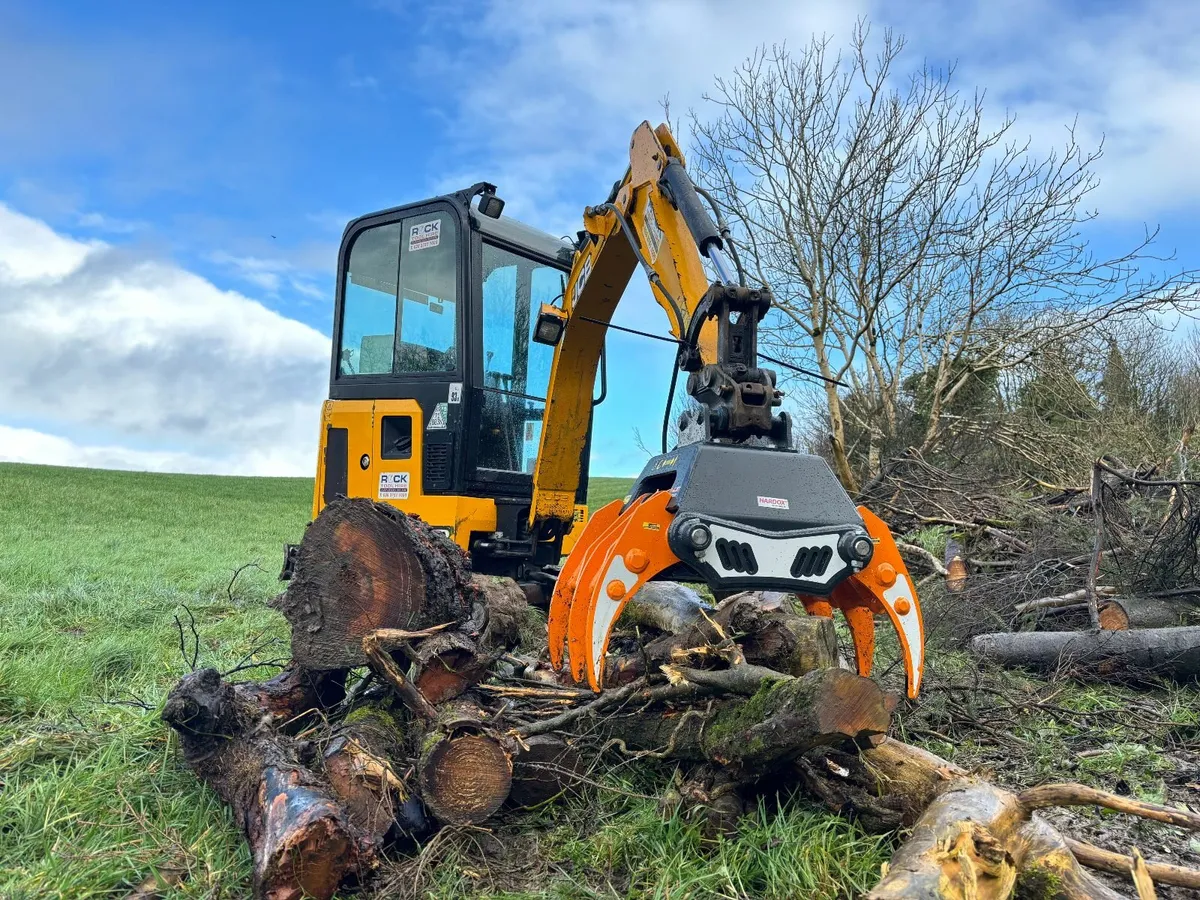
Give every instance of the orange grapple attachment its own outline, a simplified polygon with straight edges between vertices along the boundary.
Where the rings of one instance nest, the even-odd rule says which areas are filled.
[[[569,614],[567,644],[572,673],[578,682],[586,677],[592,688],[598,691],[602,682],[605,655],[613,625],[630,597],[653,577],[678,561],[667,542],[667,529],[674,515],[666,509],[672,495],[666,492],[657,492],[636,499],[588,552],[582,564]]]
[[[874,614],[886,612],[897,632],[902,650],[907,683],[907,693],[910,698],[917,697],[923,672],[924,635],[922,614],[911,579],[887,525],[864,506],[857,508],[875,545],[871,560],[863,570],[848,578],[835,588],[829,601],[812,598],[805,598],[805,606],[812,614],[831,614],[833,610],[825,611],[831,604],[842,610],[852,635],[859,674],[865,676],[871,673],[874,645]],[[818,611],[817,604],[826,607]]]
[[[551,663],[555,669],[561,668],[564,645],[566,640],[571,602],[578,584],[578,577],[587,552],[616,521],[624,502],[620,498],[609,503],[590,516],[576,544],[576,549],[569,554],[559,573],[552,595],[548,620],[548,649]]]

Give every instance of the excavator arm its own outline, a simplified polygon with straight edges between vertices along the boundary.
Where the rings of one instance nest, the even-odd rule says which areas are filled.
[[[581,467],[579,448],[583,446],[591,415],[593,388],[607,328],[635,268],[644,267],[656,301],[665,309],[671,336],[684,341],[687,326],[710,285],[699,251],[681,211],[665,195],[663,177],[671,160],[682,169],[682,156],[666,124],[655,129],[643,121],[631,139],[629,169],[604,204],[585,209],[580,243],[565,288],[561,312],[544,311],[543,316],[559,318],[562,330],[554,357],[534,478],[534,494],[531,515],[535,533],[548,538],[571,528]],[[715,361],[716,326],[708,321],[701,330],[697,349],[706,362]]]
[[[785,590],[800,596],[810,614],[829,615],[840,608],[851,630],[859,673],[869,675],[873,657],[876,615],[886,615],[898,632],[910,696],[917,696],[923,663],[923,624],[915,589],[886,525],[864,508],[855,508],[824,460],[793,451],[788,415],[774,412],[782,400],[772,371],[758,367],[757,326],[771,305],[771,291],[739,283],[726,258],[724,241],[686,172],[682,155],[668,128],[641,123],[631,139],[629,169],[605,203],[585,209],[584,224],[560,307],[542,307],[534,339],[556,346],[535,473],[531,523],[536,537],[548,541],[570,530],[581,467],[580,452],[590,421],[593,388],[607,328],[634,269],[641,265],[679,346],[678,367],[688,373],[688,392],[696,404],[688,429],[694,440],[650,460],[627,497],[598,510],[587,523],[555,581],[549,620],[549,651],[556,667],[567,655],[574,678],[599,690],[610,632],[626,601],[651,578],[703,581],[718,593],[751,588]],[[716,276],[709,281],[704,258]]]

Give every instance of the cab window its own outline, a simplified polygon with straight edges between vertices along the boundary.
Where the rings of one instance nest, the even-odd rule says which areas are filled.
[[[482,255],[483,297],[483,405],[478,463],[480,468],[531,474],[536,461],[554,348],[532,342],[532,331],[539,307],[561,297],[565,275],[562,271],[485,242]]]
[[[457,228],[452,215],[436,211],[365,230],[355,237],[344,276],[343,316],[339,354],[339,376],[450,372],[458,368]]]

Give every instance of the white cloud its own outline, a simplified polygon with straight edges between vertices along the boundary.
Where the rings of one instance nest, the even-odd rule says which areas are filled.
[[[281,315],[236,292],[218,290],[212,283],[171,263],[129,256],[100,243],[84,243],[56,233],[40,222],[0,205],[0,418],[49,420],[57,430],[83,430],[112,437],[101,445],[80,447],[53,436],[8,427],[0,436],[0,459],[21,458],[38,451],[59,462],[75,453],[113,465],[264,474],[311,474],[329,353],[328,339],[313,328]]]
[[[294,291],[311,299],[327,300],[327,292],[314,283],[311,274],[301,271],[297,265],[286,259],[249,256],[236,256],[223,252],[210,255],[212,261],[230,269],[235,276],[273,296],[277,295],[285,285]]]
[[[910,36],[912,49],[934,61],[957,60],[959,85],[968,90],[975,87],[987,90],[988,108],[999,117],[1006,108],[1018,116],[1014,134],[1031,135],[1039,151],[1064,145],[1067,127],[1077,120],[1076,136],[1085,147],[1096,147],[1103,138],[1106,152],[1096,168],[1102,184],[1090,200],[1104,213],[1140,220],[1190,208],[1200,196],[1200,171],[1193,162],[1200,156],[1200,17],[1190,0],[1144,0],[1119,6],[1064,4],[1043,0],[1018,0],[1003,4],[963,4],[934,0],[904,7],[904,16],[892,24]],[[881,6],[878,14],[886,19],[895,7]]]
[[[456,189],[481,178],[497,182],[516,216],[558,233],[577,230],[582,205],[602,199],[628,163],[628,138],[641,120],[661,121],[660,101],[669,94],[673,118],[684,116],[712,84],[713,75],[729,71],[762,42],[808,41],[813,33],[847,33],[861,6],[853,0],[763,0],[753,3],[730,3],[725,0],[615,0],[606,3],[574,4],[550,0],[492,0],[483,16],[461,19],[462,34],[424,50],[421,66],[440,102],[456,96],[459,106],[448,111],[464,157],[457,166],[442,166],[446,173],[436,189]],[[458,54],[447,54],[447,44],[464,47]]]

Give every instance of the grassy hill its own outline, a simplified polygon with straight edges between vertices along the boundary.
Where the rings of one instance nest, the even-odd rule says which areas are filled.
[[[311,481],[146,474],[0,464],[0,898],[120,897],[154,871],[179,873],[180,883],[161,897],[248,897],[248,851],[223,806],[185,769],[157,714],[167,690],[186,669],[178,619],[188,655],[197,652],[199,665],[230,669],[251,654],[256,661],[287,656],[284,621],[264,604],[276,591],[282,544],[298,539],[308,518]],[[516,874],[501,880],[510,897],[712,896],[835,897],[852,895],[872,881],[884,854],[879,840],[799,803],[749,816],[738,839],[706,849],[691,826],[658,813],[657,801],[671,770],[642,763],[597,776],[598,787],[585,799],[496,825],[521,858]],[[442,856],[426,875],[430,896],[460,896],[496,887],[462,849],[443,841]],[[624,494],[630,481],[605,477],[592,482],[593,507]],[[238,677],[265,677],[274,671],[261,668]],[[194,617],[198,648],[195,652],[188,612]]]

